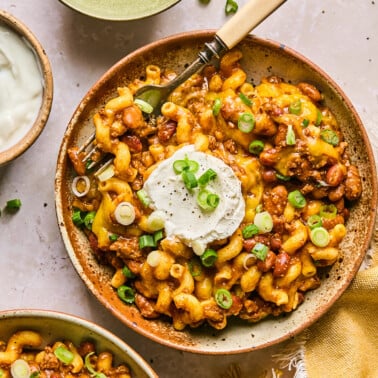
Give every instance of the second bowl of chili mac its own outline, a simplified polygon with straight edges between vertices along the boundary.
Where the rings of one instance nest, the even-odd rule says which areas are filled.
[[[210,64],[175,90],[162,106],[160,116],[153,115],[147,103],[133,99],[136,90],[147,83],[163,83],[170,80],[195,58],[203,45],[213,37],[213,31],[200,31],[170,37],[142,48],[124,58],[114,66],[91,88],[74,113],[66,131],[59,154],[56,177],[56,204],[58,220],[65,245],[75,268],[91,292],[112,314],[137,332],[164,345],[186,351],[215,354],[244,352],[269,346],[284,340],[308,327],[330,308],[347,287],[362,263],[372,234],[377,196],[375,167],[372,151],[363,126],[350,101],[326,73],[298,53],[275,42],[248,36],[218,62]],[[94,133],[93,152],[88,159],[79,147]]]

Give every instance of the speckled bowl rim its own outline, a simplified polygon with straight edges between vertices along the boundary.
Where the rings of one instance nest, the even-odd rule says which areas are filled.
[[[139,353],[134,350],[131,346],[114,334],[103,327],[91,321],[75,315],[54,310],[40,309],[36,309],[26,308],[28,309],[0,310],[0,326],[5,321],[16,322],[21,320],[19,319],[33,319],[40,320],[40,331],[44,331],[49,328],[45,325],[46,321],[51,320],[78,326],[87,330],[96,337],[104,338],[111,344],[115,346],[125,354],[126,358],[146,374],[146,377],[152,378],[156,378],[159,376],[155,372]],[[19,328],[17,325],[12,326],[18,330],[25,329],[35,328],[31,327],[28,328],[23,326]],[[54,341],[57,337],[52,333],[48,336],[52,338],[48,342]],[[38,328],[34,330],[38,332]],[[127,360],[125,362],[130,364]],[[69,339],[69,335],[66,335]]]
[[[43,81],[43,91],[41,108],[33,124],[23,138],[13,146],[1,152],[0,153],[0,166],[10,162],[25,152],[37,139],[43,130],[48,120],[52,106],[53,96],[53,77],[50,62],[46,53],[41,44],[38,40],[25,24],[6,11],[0,10],[0,24],[4,24],[10,28],[19,35],[26,40],[33,50],[38,61]]]
[[[97,19],[113,21],[131,21],[146,18],[160,13],[170,8],[182,0],[160,0],[158,5],[153,5],[147,3],[149,2],[138,2],[138,6],[142,9],[136,9],[135,2],[131,1],[126,2],[121,0],[111,0],[113,4],[109,8],[109,3],[105,2],[90,0],[92,1],[72,0],[58,0],[62,3],[72,9],[80,13]],[[95,2],[95,4],[90,4],[91,2]]]
[[[80,251],[76,254],[72,242],[80,244],[78,235],[67,212],[67,204],[63,186],[64,177],[67,173],[67,149],[76,124],[80,119],[83,123],[87,114],[81,117],[82,112],[89,106],[91,97],[102,88],[110,89],[106,83],[115,77],[115,73],[134,60],[140,64],[137,56],[153,55],[150,50],[157,51],[167,44],[171,46],[180,46],[193,39],[202,43],[207,40],[211,40],[214,33],[213,29],[189,32],[173,35],[140,48],[119,61],[104,74],[86,94],[74,113],[68,126],[59,151],[55,181],[57,219],[64,243],[73,264],[79,275],[92,293],[110,312],[114,316],[132,329],[144,336],[163,345],[176,349],[193,353],[213,355],[242,353],[265,348],[282,342],[298,334],[311,325],[326,313],[347,288],[357,272],[366,254],[373,233],[376,214],[377,200],[377,176],[373,152],[365,129],[357,113],[352,104],[340,87],[319,67],[296,51],[275,41],[259,38],[253,35],[248,36],[244,41],[252,43],[256,42],[262,49],[279,51],[288,56],[285,60],[297,61],[307,69],[320,77],[340,101],[343,107],[348,107],[348,116],[354,120],[356,131],[360,137],[359,146],[367,154],[364,158],[365,176],[367,177],[369,190],[366,194],[362,205],[358,207],[356,214],[363,224],[357,223],[362,228],[354,230],[353,236],[358,242],[352,255],[350,264],[345,267],[345,276],[338,282],[331,298],[323,301],[314,303],[316,309],[308,316],[303,316],[303,312],[307,315],[306,310],[301,311],[301,306],[291,315],[282,319],[263,320],[265,331],[272,327],[288,329],[277,336],[255,345],[254,324],[251,324],[248,337],[251,342],[232,339],[235,343],[232,347],[227,345],[226,338],[233,332],[226,327],[226,333],[207,330],[204,337],[199,330],[189,330],[182,333],[182,338],[180,332],[169,336],[170,327],[161,323],[145,324],[149,322],[139,318],[135,311],[128,310],[127,316],[121,311],[114,298],[106,298],[104,294],[104,277],[100,277],[98,285],[91,281],[79,259]],[[321,292],[323,296],[329,288],[329,284]],[[297,324],[298,316],[306,317]],[[96,263],[92,259],[87,265],[91,266]],[[335,275],[339,274],[337,268]]]

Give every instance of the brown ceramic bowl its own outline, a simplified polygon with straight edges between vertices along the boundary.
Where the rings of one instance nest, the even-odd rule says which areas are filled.
[[[97,352],[109,351],[113,354],[115,364],[126,363],[129,367],[132,373],[132,378],[157,378],[157,375],[142,357],[137,353],[126,343],[105,329],[91,322],[69,314],[47,310],[18,309],[16,310],[0,311],[0,341],[7,341],[14,332],[24,330],[31,330],[40,333],[43,339],[44,345],[51,344],[58,340],[68,340],[73,342],[77,347],[82,341],[89,340],[94,342]]]
[[[0,26],[8,28],[22,39],[35,56],[36,62],[40,71],[42,84],[42,99],[40,109],[35,119],[30,123],[30,127],[20,137],[13,145],[6,147],[6,149],[0,149],[0,166],[9,162],[16,158],[26,151],[36,140],[46,125],[51,109],[53,97],[53,81],[52,72],[49,60],[43,48],[40,43],[31,31],[23,23],[7,12],[0,10]]]
[[[71,199],[70,184],[74,173],[67,157],[67,150],[70,146],[79,145],[94,130],[91,119],[93,115],[110,98],[116,96],[116,88],[142,75],[144,68],[149,62],[181,72],[186,64],[191,62],[205,42],[211,40],[213,31],[199,31],[174,36],[146,46],[127,56],[110,69],[90,90],[79,105],[69,124],[62,143],[57,163],[56,182],[56,204],[58,221],[65,245],[75,268],[92,293],[112,314],[135,331],[157,342],[170,347],[191,352],[207,354],[220,354],[246,352],[266,347],[282,341],[300,332],[313,323],[330,308],[348,286],[362,263],[372,234],[377,197],[376,171],[372,151],[365,130],[353,106],[333,80],[313,63],[289,48],[278,43],[249,36],[238,45],[244,54],[242,65],[254,82],[258,83],[262,77],[273,74],[280,76],[293,83],[304,81],[315,84],[325,96],[325,104],[333,110],[339,122],[348,143],[352,161],[359,167],[363,182],[363,195],[353,207],[347,224],[348,234],[342,244],[343,259],[335,264],[322,279],[322,286],[318,289],[307,293],[305,302],[291,314],[281,318],[267,319],[256,324],[234,321],[230,321],[225,330],[217,331],[205,327],[181,332],[175,331],[169,322],[162,320],[145,320],[135,307],[123,304],[109,284],[111,272],[102,266],[94,259],[86,237],[73,224],[71,220],[70,203]]]

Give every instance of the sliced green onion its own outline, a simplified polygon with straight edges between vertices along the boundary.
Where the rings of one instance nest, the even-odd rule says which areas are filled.
[[[134,222],[135,218],[135,211],[134,206],[130,203],[125,201],[118,204],[114,212],[114,216],[117,222],[122,225],[126,226],[131,224]]]
[[[11,373],[12,377],[17,378],[29,378],[31,370],[29,365],[25,360],[21,359],[16,359],[11,365]]]
[[[148,255],[146,261],[151,267],[157,267],[160,263],[162,261],[162,257],[160,251],[158,250],[153,250],[155,251],[151,251]]]
[[[216,251],[212,249],[206,249],[204,253],[200,256],[201,261],[203,266],[208,267],[212,267],[217,259],[218,257],[218,255]]]
[[[83,225],[84,221],[83,216],[82,217],[83,213],[78,209],[74,209],[73,213],[71,218],[74,224],[79,227]]]
[[[109,236],[109,240],[113,242],[117,241],[119,237],[118,235],[114,234],[110,234]]]
[[[157,231],[153,234],[153,238],[155,245],[156,246],[159,241],[163,238],[163,230],[159,230]]]
[[[55,356],[62,362],[67,365],[71,364],[74,359],[74,354],[64,346],[63,345],[59,345],[54,351]]]
[[[95,211],[91,211],[87,213],[84,218],[84,224],[87,229],[90,230],[92,229],[92,224],[95,217],[96,213]]]
[[[184,172],[185,171],[191,172],[194,173],[198,171],[199,167],[199,163],[193,160],[188,159],[184,159],[182,160],[176,160],[173,164],[173,169],[176,174],[179,174]]]
[[[6,203],[6,209],[9,210],[16,210],[20,209],[20,208],[22,204],[20,199],[11,199],[13,200],[8,200]]]
[[[79,198],[84,196],[89,192],[90,188],[90,181],[89,177],[84,175],[85,176],[77,176],[73,179],[71,188],[74,195]],[[84,183],[84,189],[81,191],[78,190],[77,186],[80,181],[83,181]]]
[[[323,205],[321,208],[319,213],[320,217],[328,219],[333,219],[336,217],[337,213],[337,208],[334,204],[330,204],[328,205]]]
[[[154,247],[156,246],[153,235],[146,234],[139,236],[139,248],[142,249],[148,247]]]
[[[203,186],[207,185],[210,181],[215,179],[217,176],[217,174],[213,169],[209,168],[200,176],[198,180],[198,184],[201,186]]]
[[[198,171],[199,167],[199,163],[197,161],[188,159],[187,161],[188,165],[188,170],[189,172],[196,173]]]
[[[227,0],[225,7],[225,11],[226,15],[228,15],[236,13],[238,9],[238,5],[236,1],[234,0]]]
[[[212,108],[212,112],[214,116],[218,116],[220,112],[222,104],[222,102],[220,98],[216,98],[214,101],[213,107]]]
[[[95,174],[95,175],[101,183],[109,179],[114,176],[115,172],[115,168],[113,164],[110,164],[105,168],[96,173]]]
[[[309,119],[303,119],[302,124],[303,127],[307,127],[308,126],[310,122]]]
[[[317,116],[315,121],[315,125],[318,126],[321,124],[322,118],[322,114],[320,110],[317,110]]]
[[[192,277],[197,277],[201,275],[202,273],[202,267],[198,260],[199,259],[193,258],[189,260],[188,264],[189,272],[191,273]]]
[[[182,173],[182,178],[186,188],[189,190],[191,190],[197,187],[198,186],[198,182],[193,172],[184,170]]]
[[[147,226],[150,231],[155,231],[160,230],[164,228],[165,222],[165,212],[161,210],[155,210],[148,216],[147,221]]]
[[[134,303],[135,299],[135,294],[134,290],[130,287],[125,285],[123,285],[119,287],[118,286],[117,293],[121,300],[128,304],[130,304]]]
[[[288,125],[288,127],[286,135],[286,144],[290,146],[295,145],[296,141],[296,138],[294,130],[292,125]]]
[[[330,236],[327,230],[323,227],[318,227],[311,230],[310,234],[310,238],[312,242],[315,246],[321,247],[325,247],[329,244]]]
[[[215,294],[215,300],[218,306],[224,309],[228,309],[232,306],[233,302],[233,300],[231,294],[228,290],[224,289],[218,289]]]
[[[137,98],[137,99],[134,100],[134,102],[142,111],[143,112],[147,114],[151,114],[153,112],[153,108],[152,105],[145,101]]]
[[[252,106],[252,102],[244,93],[240,92],[239,94],[239,98],[243,101],[244,104],[248,106]]]
[[[288,200],[291,205],[296,208],[303,208],[306,204],[306,200],[302,193],[298,190],[294,190],[288,194]]]
[[[38,371],[34,371],[30,376],[29,378],[39,378],[40,376],[40,372]],[[2,378],[2,376],[0,373],[0,378]]]
[[[255,209],[255,212],[258,213],[262,212],[263,208],[263,206],[261,203],[257,205]]]
[[[253,248],[251,252],[254,255],[259,259],[263,261],[265,260],[269,249],[265,244],[258,242]]]
[[[245,112],[240,115],[238,121],[238,129],[244,133],[248,133],[252,131],[254,127],[255,123],[255,119],[252,113]]]
[[[90,357],[96,353],[94,352],[90,352],[85,356],[84,361],[85,368],[89,371],[90,375],[94,378],[107,378],[105,374],[100,372],[95,371],[95,370],[90,361]]]
[[[220,201],[220,199],[218,195],[214,193],[212,193],[207,190],[203,189],[204,190],[200,190],[197,196],[197,203],[202,209],[206,211],[209,210],[214,210],[218,205]]]
[[[250,225],[246,225],[242,230],[242,234],[244,239],[246,239],[250,238],[259,233],[259,228],[254,224],[248,224]]]
[[[151,202],[151,200],[148,196],[146,191],[143,189],[141,189],[136,192],[138,198],[143,205],[143,206],[148,207]]]
[[[267,233],[273,230],[273,220],[269,212],[265,211],[256,214],[254,219],[254,223],[257,227],[261,233]]]
[[[289,113],[293,114],[298,115],[301,113],[302,108],[302,104],[300,100],[299,100],[292,102],[289,106]]]
[[[265,145],[261,140],[255,140],[250,143],[248,148],[249,152],[255,155],[259,155],[263,150]]]
[[[129,269],[127,265],[125,265],[122,269],[122,273],[126,278],[131,279],[135,278],[136,277],[134,273]]]
[[[309,217],[307,221],[307,224],[310,229],[315,229],[313,228],[321,227],[322,225],[322,219],[319,215],[315,214]]]
[[[320,138],[327,143],[332,145],[333,146],[337,146],[339,143],[339,138],[336,132],[332,130],[328,129],[325,129],[320,132]]]
[[[278,172],[276,172],[276,177],[280,180],[285,181],[285,182],[290,180],[290,176],[286,176],[281,174]]]

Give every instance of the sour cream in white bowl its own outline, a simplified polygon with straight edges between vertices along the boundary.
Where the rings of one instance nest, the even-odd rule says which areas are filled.
[[[7,163],[25,152],[35,141],[42,131],[48,119],[51,108],[53,95],[53,82],[50,64],[47,56],[40,43],[26,26],[7,12],[0,11],[0,85],[1,89],[0,96],[0,165]]]

